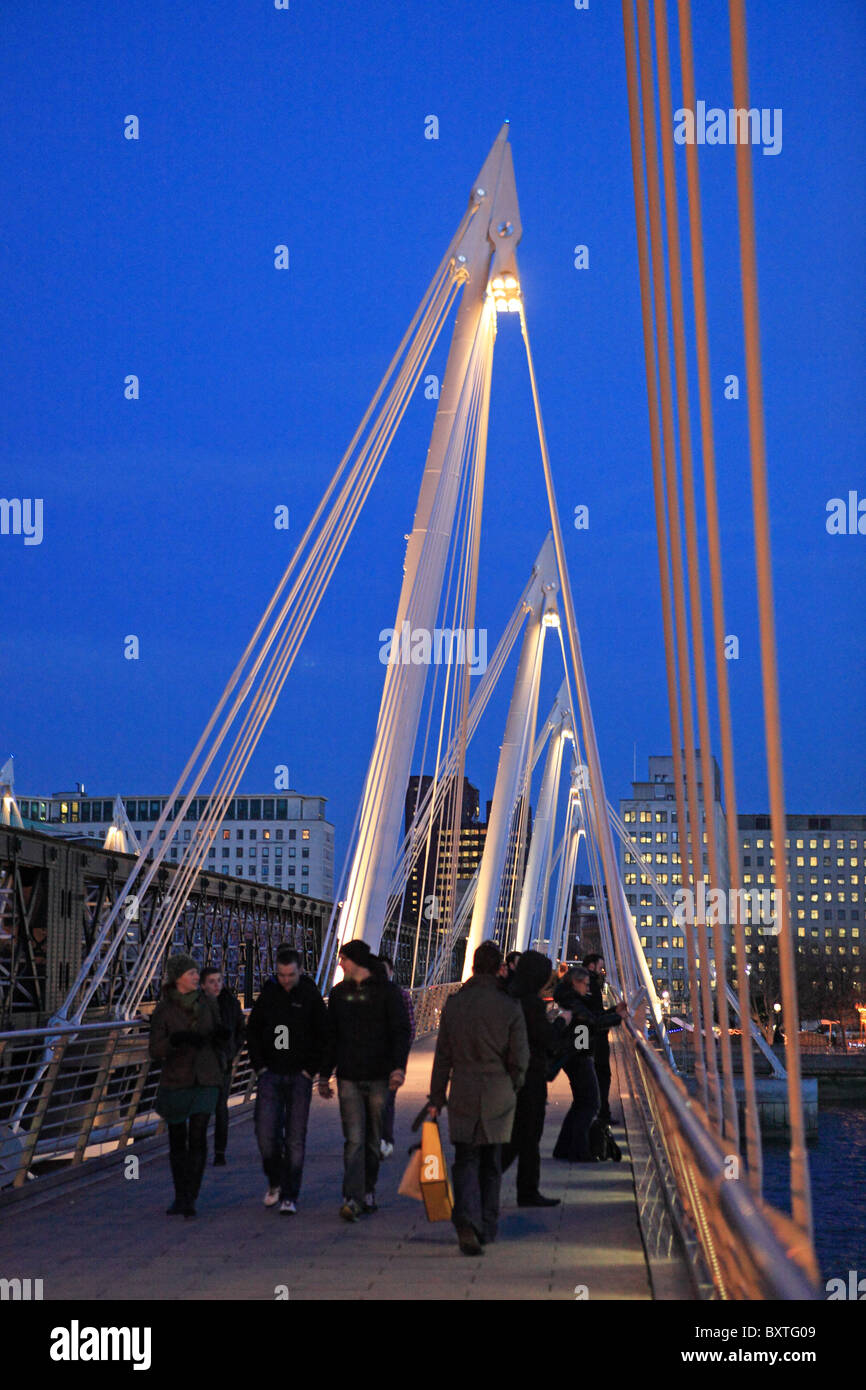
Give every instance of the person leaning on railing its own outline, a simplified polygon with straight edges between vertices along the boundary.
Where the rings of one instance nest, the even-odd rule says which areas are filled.
[[[578,965],[554,989],[554,1000],[568,1016],[568,1024],[563,1041],[563,1068],[571,1087],[573,1102],[564,1120],[552,1154],[555,1159],[571,1162],[596,1162],[590,1144],[590,1128],[600,1109],[601,1099],[594,1063],[595,1041],[599,1033],[620,1025],[628,1012],[625,1004],[621,1003],[612,1008],[594,1011],[589,1002],[590,971]]]
[[[149,1049],[151,1057],[162,1064],[155,1109],[168,1124],[171,1168],[176,1197],[166,1214],[195,1217],[195,1205],[207,1160],[207,1129],[209,1117],[215,1110],[223,1075],[219,1049],[229,1034],[222,1025],[215,1003],[199,987],[199,970],[192,956],[177,953],[167,961],[166,976],[160,999],[151,1017]]]

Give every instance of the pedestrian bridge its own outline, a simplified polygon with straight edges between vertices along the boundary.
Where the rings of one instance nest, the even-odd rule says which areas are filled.
[[[613,1040],[611,1097],[623,1163],[561,1164],[550,1156],[571,1096],[562,1074],[551,1086],[542,1148],[542,1191],[563,1200],[557,1209],[517,1209],[513,1169],[504,1177],[501,1236],[480,1261],[461,1257],[450,1223],[428,1225],[421,1205],[396,1193],[412,1137],[409,1126],[427,1097],[438,1016],[451,985],[415,993],[419,1035],[398,1100],[395,1155],[381,1167],[377,1214],[350,1228],[337,1217],[342,1177],[342,1136],[337,1103],[314,1096],[302,1193],[297,1217],[283,1216],[261,1204],[265,1185],[251,1121],[253,1082],[244,1050],[235,1066],[228,1167],[207,1169],[195,1222],[168,1221],[163,1212],[171,1194],[165,1134],[152,1108],[158,1077],[148,1058],[146,1022],[104,1023],[0,1035],[0,1210],[0,1277],[42,1279],[45,1299],[343,1298],[734,1299],[798,1299],[816,1296],[807,1256],[794,1225],[753,1200],[746,1182],[729,1180],[730,1162],[709,1143],[698,1114],[637,1030],[628,1022]]]
[[[351,1227],[337,1217],[342,1177],[342,1138],[337,1103],[313,1097],[303,1186],[297,1217],[282,1216],[261,1204],[265,1186],[248,1105],[239,1099],[231,1129],[226,1169],[207,1168],[195,1221],[169,1220],[164,1214],[171,1185],[164,1140],[153,1137],[112,1158],[85,1162],[71,1183],[41,1176],[5,1198],[0,1239],[0,1276],[42,1278],[45,1300],[244,1299],[338,1300],[517,1299],[652,1299],[653,1281],[638,1223],[633,1170],[627,1154],[621,1164],[565,1165],[550,1159],[559,1124],[571,1101],[567,1082],[561,1077],[552,1086],[543,1146],[543,1191],[563,1199],[559,1209],[517,1209],[512,1168],[503,1180],[503,1214],[499,1239],[479,1261],[461,1257],[451,1223],[427,1224],[421,1204],[396,1194],[407,1149],[414,1139],[409,1128],[427,1093],[435,1038],[427,1036],[412,1049],[406,1084],[398,1095],[395,1157],[383,1164],[378,1191],[379,1213]],[[668,1297],[693,1296],[678,1258],[658,1270]],[[123,1176],[132,1154],[140,1158],[137,1178]]]

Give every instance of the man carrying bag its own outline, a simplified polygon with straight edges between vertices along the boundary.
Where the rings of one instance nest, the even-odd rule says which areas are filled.
[[[490,940],[479,945],[473,958],[473,974],[460,991],[449,998],[442,1013],[432,1071],[428,1118],[434,1120],[447,1103],[450,1138],[456,1149],[453,1167],[454,1199],[453,1219],[461,1252],[469,1256],[481,1255],[483,1247],[496,1239],[501,1179],[501,1148],[511,1137],[517,1096],[530,1061],[526,1027],[521,1006],[500,989],[497,976],[502,960],[500,949]]]

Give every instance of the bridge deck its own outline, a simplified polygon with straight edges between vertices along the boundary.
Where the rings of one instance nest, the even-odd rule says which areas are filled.
[[[411,1137],[408,1127],[427,1093],[434,1040],[426,1037],[412,1051],[407,1082],[398,1099],[395,1156],[383,1165],[378,1191],[379,1213],[352,1226],[338,1219],[342,1143],[337,1104],[314,1098],[299,1215],[289,1218],[263,1206],[264,1181],[249,1117],[241,1117],[231,1128],[227,1168],[207,1168],[195,1222],[166,1218],[164,1209],[170,1199],[168,1163],[164,1154],[142,1156],[138,1180],[124,1179],[120,1164],[95,1180],[78,1182],[57,1193],[33,1193],[4,1212],[0,1232],[0,1276],[43,1278],[45,1299],[101,1300],[274,1299],[276,1286],[286,1286],[291,1300],[575,1299],[575,1286],[585,1285],[590,1299],[651,1299],[648,1269],[638,1227],[631,1167],[621,1126],[614,1130],[625,1152],[622,1164],[564,1165],[549,1158],[570,1097],[567,1083],[561,1075],[552,1087],[543,1144],[543,1192],[563,1198],[560,1208],[540,1210],[516,1208],[513,1169],[504,1178],[500,1236],[480,1259],[460,1256],[451,1223],[427,1224],[420,1204],[396,1194]]]

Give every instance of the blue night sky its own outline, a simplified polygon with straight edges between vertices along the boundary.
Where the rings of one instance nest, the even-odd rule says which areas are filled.
[[[669,751],[620,2],[597,0],[578,13],[570,0],[293,0],[287,13],[265,0],[149,0],[64,6],[39,0],[6,0],[2,22],[2,380],[3,497],[45,499],[42,545],[0,535],[2,597],[0,761],[14,752],[18,794],[65,790],[81,779],[91,793],[170,791],[444,251],[502,119],[509,116],[523,229],[519,261],[609,797],[628,795],[635,742],[640,775],[650,753]],[[749,0],[751,104],[783,110],[783,150],[754,162],[765,399],[788,809],[799,811],[864,811],[864,536],[828,536],[827,499],[866,489],[863,460],[863,103],[866,12],[855,0]],[[270,788],[275,764],[288,764],[295,788],[328,797],[340,867],[366,769],[382,685],[378,632],[392,622],[434,406],[418,391],[241,788]],[[733,148],[701,150],[715,418],[726,572],[727,629],[740,637],[740,660],[731,663],[740,810],[767,808],[745,401],[724,401],[723,376],[743,373]],[[496,348],[477,620],[494,646],[547,531],[541,471],[517,316],[501,323]],[[727,3],[699,0],[695,22],[697,96],[711,105],[731,105]],[[508,701],[502,686],[470,752],[466,774],[489,798]],[[591,508],[588,532],[569,524],[577,503]],[[448,333],[439,338],[429,370],[443,373]],[[139,635],[141,660],[123,659],[124,636]],[[276,505],[290,506],[290,532],[273,529]],[[123,398],[127,373],[140,376],[141,400]],[[276,244],[290,246],[291,270],[274,269]],[[575,244],[589,245],[590,269],[573,268]],[[551,668],[541,698],[546,710],[561,676]],[[140,140],[123,139],[127,114],[140,117]],[[429,114],[439,117],[439,140],[423,138]]]

